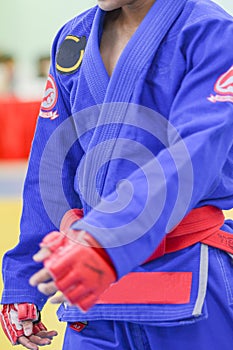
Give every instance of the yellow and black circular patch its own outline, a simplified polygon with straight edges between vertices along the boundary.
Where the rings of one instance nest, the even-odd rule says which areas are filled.
[[[56,68],[60,73],[67,74],[71,74],[77,71],[81,65],[86,45],[86,36],[78,37],[72,35],[68,35],[62,43],[57,54],[56,59]]]

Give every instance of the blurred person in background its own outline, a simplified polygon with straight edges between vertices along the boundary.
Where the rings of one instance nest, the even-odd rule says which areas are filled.
[[[37,68],[38,76],[38,77],[43,78],[47,78],[49,72],[50,64],[50,56],[40,56],[37,63],[38,69]]]
[[[14,89],[15,61],[12,55],[3,53],[0,52],[0,97],[3,97],[1,98],[12,96],[14,93]]]
[[[127,349],[205,350],[207,346],[217,350],[231,350],[233,341],[233,296],[232,244],[233,222],[225,219],[221,210],[233,208],[233,147],[233,84],[233,21],[231,16],[210,0],[99,0],[98,5],[73,19],[60,30],[53,44],[50,70],[33,143],[24,190],[24,201],[19,245],[4,255],[3,266],[4,286],[1,319],[3,329],[12,344],[21,344],[29,349],[37,350],[40,345],[49,344],[56,331],[47,331],[40,318],[40,312],[50,295],[52,303],[62,303],[58,312],[59,319],[68,323],[62,350]],[[53,296],[58,290],[61,294]]]

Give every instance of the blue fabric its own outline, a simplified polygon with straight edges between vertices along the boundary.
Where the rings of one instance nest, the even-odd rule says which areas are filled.
[[[217,350],[231,350],[233,339],[233,301],[232,297],[233,287],[232,281],[233,274],[230,259],[227,255],[212,248],[210,256],[210,264],[209,279],[206,300],[208,314],[207,318],[195,323],[185,325],[182,321],[178,322],[172,327],[167,327],[150,324],[136,323],[112,320],[107,321],[102,320],[92,321],[88,322],[86,328],[79,333],[71,329],[69,322],[66,331],[63,350],[95,350],[99,349],[104,350],[171,350],[205,350],[209,348]]]
[[[232,350],[233,332],[231,323],[232,317],[229,321],[228,311],[224,312],[211,294],[207,294],[207,302],[210,310],[209,319],[190,325],[169,327],[162,327],[138,324],[129,322],[111,321],[90,321],[85,329],[80,334],[70,328],[69,323],[66,332],[63,350],[72,350],[76,349],[85,350],[95,350],[99,349],[104,350],[155,350],[153,349],[162,350],[195,350],[197,349],[204,350],[208,347],[218,350]]]
[[[233,184],[232,180],[233,158],[232,138],[233,122],[233,105],[231,101],[213,103],[207,98],[216,94],[214,87],[218,78],[230,69],[233,63],[232,39],[233,35],[233,19],[216,5],[208,0],[190,0],[179,2],[185,6],[182,10],[173,0],[161,1],[157,0],[145,20],[130,41],[111,78],[107,74],[99,52],[99,39],[102,30],[104,13],[96,7],[73,19],[60,30],[53,44],[51,73],[56,83],[58,92],[57,101],[51,112],[58,113],[59,117],[53,120],[39,117],[30,157],[29,167],[25,181],[19,245],[4,255],[3,266],[4,289],[1,303],[24,302],[33,302],[42,308],[47,299],[28,284],[29,277],[42,266],[33,263],[31,256],[39,249],[39,243],[48,232],[58,228],[61,219],[66,210],[75,207],[84,207],[85,218],[73,226],[77,229],[86,229],[106,248],[113,262],[119,278],[130,271],[157,270],[168,263],[171,269],[191,271],[197,276],[199,267],[199,245],[176,254],[173,267],[169,256],[147,265],[142,264],[151,254],[168,231],[174,226],[193,208],[210,205],[225,209],[233,208]],[[87,46],[81,67],[73,74],[67,75],[56,72],[56,55],[63,41],[69,35],[87,38]],[[149,318],[156,321],[158,317],[155,308],[136,306],[131,313],[129,305],[115,306],[95,309],[96,313],[86,314],[90,319],[109,318],[113,319],[116,314],[121,315],[121,319]],[[167,30],[158,48],[146,38],[152,27],[147,27],[157,17],[157,29],[177,8],[176,17]],[[60,310],[63,320],[72,317],[73,321],[82,316],[79,310],[70,307]],[[114,206],[119,192],[129,199],[127,204],[119,213]],[[121,227],[136,218],[138,223],[135,229],[143,234],[134,239],[129,236],[136,232]],[[101,166],[94,178],[96,164],[101,164],[102,157],[115,156]],[[136,154],[141,154],[137,161],[142,162],[138,165],[130,159]],[[194,277],[193,294],[197,293],[198,279]],[[140,214],[148,200],[148,191],[150,201],[142,217]],[[166,8],[166,17],[157,16],[157,9],[163,13]],[[144,57],[142,47],[152,53]],[[132,61],[139,68],[132,73]],[[152,225],[148,225],[153,217],[158,217]],[[199,319],[206,317],[206,307]],[[132,187],[135,194],[130,198]],[[106,212],[106,203],[111,212]],[[180,187],[180,176],[184,176]],[[120,140],[115,148],[115,140]],[[182,259],[187,256],[185,265]],[[175,313],[173,309],[168,317]],[[167,133],[170,124],[172,129]],[[198,253],[193,257],[194,250]]]
[[[226,127],[232,129],[232,103],[225,105],[213,104],[208,101],[208,91],[214,86],[218,69],[222,70],[224,61],[229,70],[232,64],[232,58],[229,54],[228,46],[220,48],[216,42],[216,38],[220,32],[221,20],[225,15],[220,10],[216,18],[216,7],[207,3],[196,4],[188,1],[183,12],[169,33],[164,44],[160,48],[159,57],[155,55],[153,63],[149,68],[143,70],[129,101],[142,105],[152,106],[165,117],[174,126],[184,142],[192,161],[193,180],[191,189],[187,187],[183,188],[177,206],[187,202],[191,190],[192,195],[183,216],[191,209],[201,205],[210,204],[222,207],[228,202],[228,208],[232,207],[232,197],[227,197],[225,202],[221,194],[223,189],[222,185],[232,187],[232,182],[229,177],[233,163],[222,156],[227,153],[231,159],[232,151],[232,133],[225,134]],[[132,203],[119,213],[103,215],[105,202],[101,203],[93,211],[84,201],[85,218],[76,224],[74,228],[87,230],[99,241],[102,246],[109,246],[109,242],[114,242],[114,249],[107,249],[120,277],[136,266],[140,265],[158,244],[166,233],[181,220],[182,216],[176,215],[169,228],[168,224],[174,208],[178,190],[177,169],[171,162],[170,153],[177,147],[176,153],[180,152],[180,160],[183,155],[175,135],[168,135],[168,143],[170,147],[162,149],[153,144],[149,146],[166,175],[166,205],[161,212],[160,218],[150,230],[133,244],[125,246],[121,244],[122,224],[127,223],[134,214],[138,207],[143,208],[147,193],[147,184],[140,169],[133,172],[127,178],[135,189]],[[121,162],[109,165],[106,177],[106,169],[101,169],[100,180],[97,184],[98,189],[109,203],[113,202],[116,195],[114,187],[117,182],[116,178],[118,174],[122,175]],[[119,125],[115,127],[109,126],[105,132],[96,129],[92,139],[94,145],[90,142],[86,152],[96,145],[97,140],[106,140],[120,137],[124,139],[136,138],[135,134],[131,136],[129,132]],[[148,211],[139,223],[142,227],[146,226],[145,221],[161,199],[161,189],[159,186],[152,195]],[[110,115],[124,115],[123,107],[115,108],[112,104],[106,114],[106,118]],[[129,96],[119,88],[118,96],[116,90],[114,96],[116,101],[124,101],[124,96]],[[224,36],[230,41],[233,28],[231,21]],[[128,66],[128,74],[117,77],[119,81],[130,79],[131,66]],[[153,174],[155,183],[162,183],[163,174]],[[86,165],[87,173],[95,174],[93,167],[93,162]],[[181,170],[189,167],[186,157],[179,165]],[[92,193],[88,197],[89,186],[83,186],[85,197],[92,200]],[[107,150],[103,147],[96,156],[95,161],[102,157]],[[112,223],[120,230],[108,232],[106,228],[111,227]],[[119,69],[119,73],[123,61],[120,61],[113,74],[112,80]],[[94,40],[93,46],[94,58],[99,56]],[[111,95],[111,81],[106,91],[107,96]],[[146,165],[152,173],[154,169],[149,161]],[[208,20],[204,14],[205,4],[208,9]],[[154,92],[150,91],[150,84],[154,84]],[[146,137],[142,136],[143,144],[147,144]],[[123,184],[117,188],[125,192]],[[146,95],[151,97],[150,101],[144,100]],[[133,44],[137,47],[137,35]],[[208,58],[212,60],[212,64],[207,64]],[[124,127],[129,115],[125,116]],[[119,155],[120,159],[125,150],[122,146],[123,152]],[[135,250],[141,253],[135,256]],[[225,170],[228,174],[226,183]],[[93,44],[89,40],[89,47]],[[133,113],[136,119],[137,113]],[[95,26],[93,33],[97,30]]]
[[[76,307],[67,307],[61,306],[58,311],[58,318],[62,321],[73,321],[78,320],[82,321],[99,319],[104,320],[104,319],[125,320],[131,320],[135,322],[140,322],[144,323],[149,322],[154,322],[154,324],[163,324],[167,326],[171,325],[171,326],[182,321],[184,323],[192,323],[206,317],[206,304],[202,308],[201,313],[193,315],[197,297],[199,282],[199,277],[200,271],[199,267],[200,263],[200,244],[184,249],[180,252],[168,254],[164,257],[143,265],[134,270],[137,272],[182,272],[187,271],[192,272],[192,285],[190,299],[189,303],[176,305],[170,304],[144,304],[138,305],[130,304],[126,305],[122,304],[115,305],[105,304],[96,305],[86,313],[79,312]],[[173,294],[173,286],[171,286],[167,291]],[[155,284],[150,287],[154,289],[159,287]]]

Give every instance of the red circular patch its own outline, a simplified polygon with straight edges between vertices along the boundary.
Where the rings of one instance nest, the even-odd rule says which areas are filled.
[[[54,78],[51,76],[53,75],[49,75],[47,80],[47,84],[46,84],[44,96],[42,101],[41,108],[44,111],[51,111],[54,107],[56,104],[58,96],[58,92],[56,84]]]

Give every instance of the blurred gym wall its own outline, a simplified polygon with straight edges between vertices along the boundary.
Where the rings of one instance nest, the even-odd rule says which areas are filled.
[[[67,1],[63,0],[0,0],[0,48],[10,52],[19,60],[28,62],[43,53],[47,53],[51,45],[53,38],[58,30],[65,22],[86,9],[96,4],[95,0],[71,0]]]
[[[96,4],[96,0],[71,0],[67,1],[63,0],[0,0],[0,51],[3,50],[8,52],[15,56],[17,60],[23,64],[29,64],[38,57],[42,55],[46,55],[50,49],[53,38],[60,27],[69,19],[86,9]],[[233,4],[232,0],[214,0],[229,12],[233,14]]]
[[[17,93],[27,95],[28,93],[28,98],[39,97],[36,90],[33,96],[33,90],[38,88],[38,84],[34,86],[32,81],[31,89],[28,85],[30,81],[37,76],[38,60],[42,57],[47,57],[50,53],[51,46],[53,39],[57,32],[64,23],[73,17],[96,4],[96,0],[71,0],[67,1],[63,0],[0,0],[0,53],[6,54],[12,56],[15,62],[17,75],[16,80],[17,88]]]

